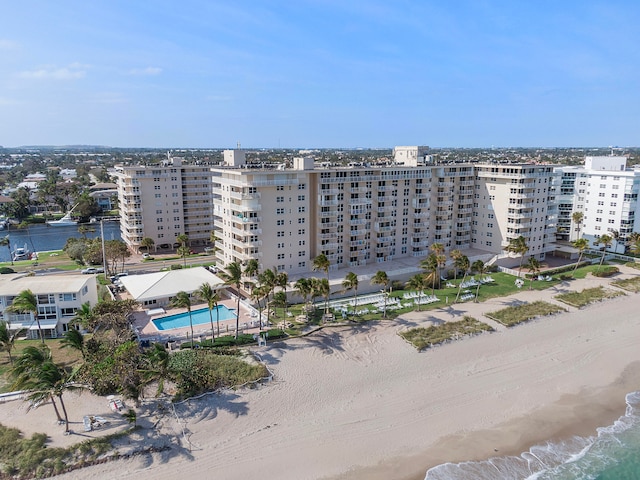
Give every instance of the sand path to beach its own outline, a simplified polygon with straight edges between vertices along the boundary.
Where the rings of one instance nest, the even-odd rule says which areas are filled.
[[[541,292],[524,290],[516,295],[479,304],[461,304],[435,311],[410,313],[397,320],[358,326],[326,329],[309,337],[270,344],[256,351],[275,374],[274,382],[252,390],[222,393],[189,402],[176,409],[185,422],[191,445],[181,440],[182,449],[97,465],[59,477],[67,479],[108,478],[135,478],[142,474],[153,479],[198,478],[250,479],[342,479],[423,478],[427,467],[449,460],[463,460],[521,451],[540,441],[572,433],[589,434],[624,413],[624,393],[640,388],[640,319],[637,295],[632,294],[566,313],[418,352],[396,334],[401,329],[459,318],[464,313],[480,318],[482,314],[520,301],[547,300],[562,290],[579,290],[609,282],[590,277]],[[35,422],[37,411],[22,416],[25,422]],[[177,437],[181,430],[167,423]],[[624,276],[635,275],[635,271],[624,269]],[[9,404],[0,405],[2,415]]]

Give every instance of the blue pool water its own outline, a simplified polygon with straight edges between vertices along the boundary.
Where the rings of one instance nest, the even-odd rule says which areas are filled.
[[[152,320],[156,328],[161,331],[191,326],[188,312],[177,314]],[[219,305],[211,311],[213,322],[236,319],[235,310],[230,309],[223,305]],[[191,312],[192,323],[195,326],[206,324],[210,324],[209,308],[204,309],[196,310]]]

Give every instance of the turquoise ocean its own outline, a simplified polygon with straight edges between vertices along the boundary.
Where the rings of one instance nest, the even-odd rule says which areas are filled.
[[[550,443],[536,446],[518,456],[492,458],[484,461],[443,464],[432,468],[427,472],[425,480],[587,480],[640,480],[640,392],[633,392],[626,396],[627,407],[625,415],[621,417],[612,425],[598,429],[597,434],[590,437],[575,437],[560,443]]]

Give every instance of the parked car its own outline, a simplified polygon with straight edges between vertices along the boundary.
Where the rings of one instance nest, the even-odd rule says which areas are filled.
[[[89,267],[90,268],[83,269],[81,273],[84,274],[93,274],[104,273],[104,269],[103,268]]]
[[[151,258],[151,254],[149,253],[143,253],[142,255],[142,259],[149,259]]]

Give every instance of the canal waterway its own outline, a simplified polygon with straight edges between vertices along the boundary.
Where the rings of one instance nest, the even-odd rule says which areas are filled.
[[[73,237],[79,238],[84,236],[78,232],[78,226],[53,227],[42,224],[36,224],[23,229],[18,229],[14,226],[0,231],[0,238],[9,236],[12,252],[17,247],[27,247],[29,251],[42,251],[59,250],[63,248],[68,238]],[[103,224],[105,240],[121,239],[120,228],[119,222],[115,221],[110,221]],[[95,238],[100,236],[100,223],[93,224],[85,224],[85,226],[96,229],[86,234],[86,238]],[[9,249],[5,246],[0,246],[0,262],[10,261]]]

